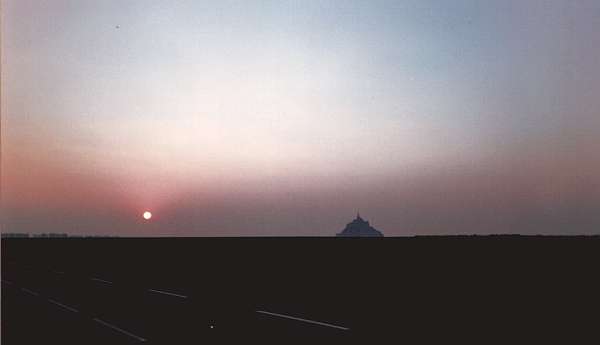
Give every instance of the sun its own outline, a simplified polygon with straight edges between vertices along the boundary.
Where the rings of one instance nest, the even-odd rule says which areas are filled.
[[[148,220],[152,217],[152,213],[148,211],[145,211],[143,214],[143,218],[146,220]]]

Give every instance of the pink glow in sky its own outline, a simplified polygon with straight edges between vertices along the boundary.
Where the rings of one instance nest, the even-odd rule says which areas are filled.
[[[58,232],[139,236],[334,235],[358,210],[387,235],[475,233],[541,233],[564,234],[598,233],[600,226],[600,68],[600,6],[597,1],[455,1],[446,3],[422,1],[386,2],[338,1],[274,2],[60,1],[9,0],[2,3],[2,146],[1,207],[3,232]],[[150,223],[139,216],[148,209],[153,215]]]

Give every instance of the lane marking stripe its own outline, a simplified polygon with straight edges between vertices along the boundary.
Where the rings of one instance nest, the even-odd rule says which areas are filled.
[[[158,290],[152,289],[148,289],[148,291],[157,293],[162,294],[173,296],[181,298],[188,298],[188,296],[186,296],[174,293]]]
[[[65,305],[57,301],[50,299],[47,300],[52,303],[68,310],[72,312],[76,313],[79,311],[71,307]]]
[[[136,339],[142,342],[146,342],[146,339],[131,333],[111,324],[97,318],[94,318],[93,320],[107,327],[117,331],[121,333]]]
[[[107,284],[113,284],[113,282],[98,278],[91,277],[90,279],[94,281],[101,282]]]
[[[284,318],[299,321],[308,323],[315,324],[332,328],[340,329],[345,331],[349,330],[349,328],[332,324],[328,323],[322,322],[306,319],[301,318],[288,315],[276,313],[265,311],[260,310],[256,310],[257,313],[265,314],[267,315]]]
[[[33,291],[26,288],[21,288],[21,290],[34,296],[39,296],[39,293]]]

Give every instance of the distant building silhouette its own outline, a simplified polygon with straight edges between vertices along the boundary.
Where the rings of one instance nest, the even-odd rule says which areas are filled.
[[[358,211],[356,218],[352,222],[347,224],[344,230],[336,235],[338,237],[383,237],[382,233],[371,226],[368,221],[362,219]]]
[[[29,234],[27,233],[1,233],[1,238],[29,238]]]
[[[41,238],[65,238],[69,236],[65,233],[42,233],[40,234],[33,234],[32,237]]]
[[[20,233],[1,233],[1,238],[114,238],[120,236],[112,235],[71,235],[64,233],[42,233],[38,234]]]

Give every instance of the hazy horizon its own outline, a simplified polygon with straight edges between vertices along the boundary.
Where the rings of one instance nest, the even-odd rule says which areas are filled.
[[[354,218],[357,210],[386,236],[442,234],[600,234],[600,34],[600,2],[596,1],[311,1],[55,1],[4,0],[1,13],[1,232],[51,232],[87,235],[154,236],[333,236]],[[153,212],[150,221],[141,217],[146,210]]]

